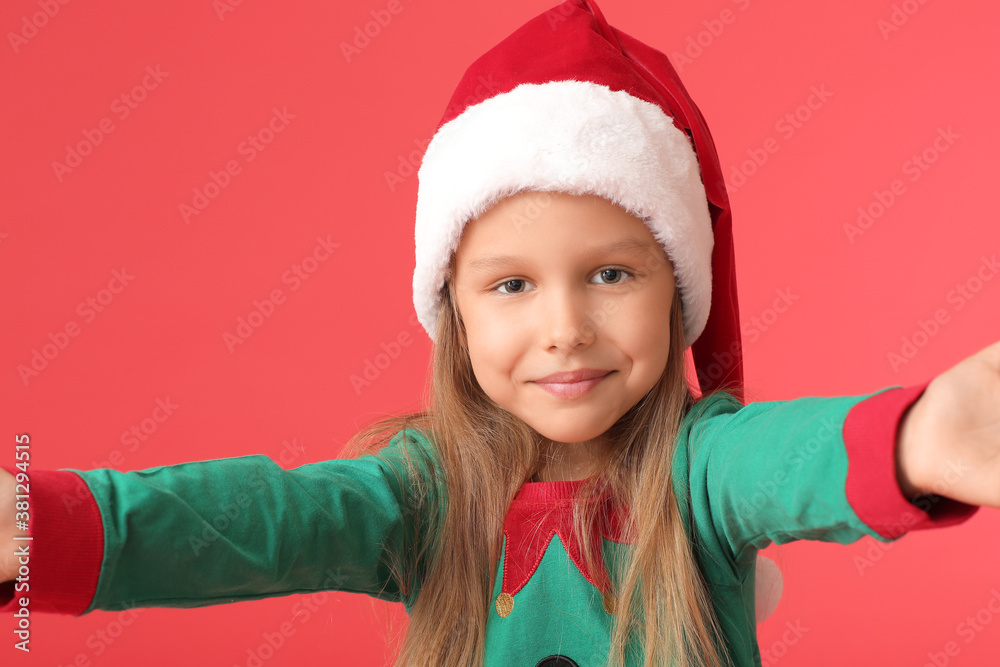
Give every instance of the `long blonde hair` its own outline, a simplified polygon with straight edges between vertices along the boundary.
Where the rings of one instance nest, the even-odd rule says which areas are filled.
[[[453,279],[442,292],[431,372],[429,410],[381,419],[358,432],[347,445],[354,454],[374,453],[402,429],[413,428],[428,434],[442,478],[420,479],[409,465],[414,489],[412,515],[419,518],[424,539],[409,550],[404,562],[388,564],[402,591],[420,586],[395,663],[396,667],[482,666],[484,655],[484,639],[500,550],[504,518],[515,494],[540,466],[542,437],[535,430],[491,400],[477,383],[465,343],[465,328],[458,310]],[[622,535],[631,546],[620,568],[608,666],[620,667],[639,641],[645,667],[731,664],[707,589],[694,557],[694,548],[682,520],[671,477],[676,438],[683,415],[709,394],[695,400],[685,377],[683,327],[679,290],[675,287],[671,316],[669,361],[659,382],[608,431],[616,446],[599,474],[580,485],[578,498],[589,498],[608,490],[615,508],[626,508]],[[578,535],[589,535],[601,503],[580,502],[574,508],[574,527]],[[590,539],[581,539],[583,554],[592,572],[597,566]],[[442,507],[429,504],[445,495],[442,525],[433,521]],[[434,494],[432,489],[445,487],[446,494]],[[406,451],[408,463],[415,452]]]

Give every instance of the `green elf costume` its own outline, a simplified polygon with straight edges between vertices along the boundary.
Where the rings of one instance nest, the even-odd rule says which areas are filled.
[[[979,508],[935,495],[906,500],[895,477],[895,449],[899,421],[928,385],[889,388],[863,395],[742,404],[742,364],[729,202],[711,134],[665,55],[610,26],[592,0],[568,0],[529,21],[469,67],[454,94],[422,161],[416,215],[414,305],[421,323],[433,340],[439,293],[464,226],[503,196],[525,189],[605,196],[645,221],[673,262],[682,297],[685,334],[704,394],[724,385],[736,388],[701,399],[681,421],[672,481],[734,666],[762,665],[756,634],[755,593],[757,551],[802,538],[848,544],[868,535],[886,543],[914,530],[956,525],[969,519]],[[401,586],[386,565],[422,535],[407,505],[411,497],[400,445],[422,447],[433,462],[434,443],[426,433],[407,428],[376,455],[319,462],[286,471],[264,455],[210,460],[124,473],[108,469],[32,471],[32,549],[31,610],[77,615],[139,606],[192,607],[327,590],[357,592],[413,607],[421,586]],[[600,667],[607,660],[614,601],[614,567],[628,546],[619,535],[620,518],[608,511],[592,538],[608,567],[588,571],[570,531],[573,493],[581,481],[524,482],[505,518],[485,639],[485,667]],[[16,610],[14,581],[0,586],[2,610]]]

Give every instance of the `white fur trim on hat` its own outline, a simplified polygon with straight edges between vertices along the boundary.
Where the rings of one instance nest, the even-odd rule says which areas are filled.
[[[711,258],[714,239],[708,204],[696,157],[689,139],[657,105],[589,81],[564,80],[538,84],[524,84],[472,106],[440,127],[428,146],[420,168],[415,228],[415,268],[413,278],[413,301],[419,321],[434,341],[437,311],[450,263],[466,223],[480,216],[501,199],[522,190],[552,191],[603,196],[644,221],[671,259],[682,298],[685,343],[689,347],[705,329],[711,303]]]

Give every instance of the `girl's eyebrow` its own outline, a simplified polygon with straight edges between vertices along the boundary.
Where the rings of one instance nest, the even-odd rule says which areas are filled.
[[[628,238],[602,246],[589,248],[583,252],[585,257],[589,257],[622,252],[638,255],[644,253],[654,251],[653,247],[649,243],[633,238]],[[487,255],[471,260],[468,265],[469,270],[475,272],[487,272],[506,269],[523,262],[523,257],[508,255],[489,256]]]

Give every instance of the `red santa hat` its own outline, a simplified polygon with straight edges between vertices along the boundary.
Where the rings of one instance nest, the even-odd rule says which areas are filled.
[[[593,0],[567,0],[529,21],[470,65],[461,79],[425,153],[420,168],[415,230],[414,304],[419,321],[433,341],[437,312],[452,255],[456,251],[464,226],[504,198],[522,190],[555,191],[602,196],[643,220],[671,259],[681,296],[686,347],[691,347],[702,393],[727,384],[742,396],[742,358],[729,201],[715,147],[705,121],[664,54],[609,25]]]

